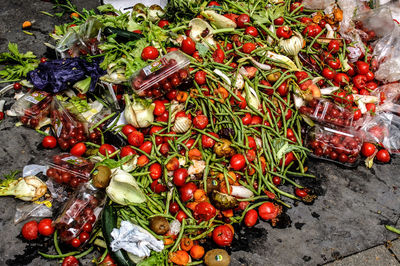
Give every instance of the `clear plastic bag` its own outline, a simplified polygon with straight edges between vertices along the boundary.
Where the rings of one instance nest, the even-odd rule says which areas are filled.
[[[377,112],[389,112],[393,113],[397,115],[400,115],[400,84],[398,83],[390,83],[392,84],[388,84],[381,86],[370,94],[379,98],[379,104],[376,109],[377,109]]]
[[[363,32],[367,33],[367,40],[369,41],[384,37],[385,36],[391,34],[395,26],[393,20],[391,12],[389,8],[385,6],[374,9],[365,9],[357,13],[355,20],[357,27],[360,27]]]
[[[41,204],[29,202],[22,202],[18,204],[16,208],[16,212],[14,218],[14,224],[17,224],[31,217],[51,217],[52,215],[52,209],[48,207],[45,204]]]
[[[330,6],[335,4],[335,0],[305,0],[303,1],[302,2],[303,6],[308,9],[317,9],[322,10]]]

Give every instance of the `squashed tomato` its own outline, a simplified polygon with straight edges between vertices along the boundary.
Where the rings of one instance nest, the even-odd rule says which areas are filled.
[[[233,240],[233,233],[230,227],[226,225],[219,225],[221,226],[217,226],[213,231],[212,236],[214,242],[218,245],[222,247],[227,246],[229,246]]]

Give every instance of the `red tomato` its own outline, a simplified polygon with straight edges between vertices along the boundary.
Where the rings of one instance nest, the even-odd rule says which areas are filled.
[[[42,146],[45,148],[49,148],[51,149],[56,147],[57,145],[57,141],[55,137],[51,136],[45,136],[42,141]]]
[[[158,194],[162,193],[163,192],[167,191],[167,187],[164,185],[158,182],[158,180],[154,180],[151,185],[150,187],[152,191]]]
[[[201,71],[196,72],[195,75],[195,81],[198,85],[202,85],[206,84],[206,77],[207,73],[206,72],[201,70]]]
[[[203,148],[211,148],[215,145],[216,141],[210,137],[206,135],[202,135],[202,140],[201,138]],[[210,132],[212,133],[208,133],[211,135],[217,138],[218,138],[218,135],[216,133]]]
[[[136,151],[132,148],[129,146],[124,146],[123,148],[122,146],[120,153],[120,157],[123,158],[127,156],[135,155],[136,153]]]
[[[159,56],[159,52],[158,51],[155,47],[151,46],[146,46],[142,51],[141,56],[143,60],[154,60]]]
[[[247,113],[241,118],[243,125],[250,125],[252,120],[252,117],[250,113]]]
[[[134,131],[128,135],[128,143],[133,146],[138,147],[142,145],[144,141],[144,134],[142,132],[138,131]]]
[[[109,156],[116,151],[116,148],[113,146],[109,144],[104,144],[102,145],[101,145],[99,149],[99,153],[103,155],[104,156],[106,156],[107,153],[108,155]]]
[[[90,237],[90,235],[86,232],[81,232],[79,236],[79,239],[81,243],[85,243]]]
[[[186,182],[186,178],[188,177],[188,173],[187,169],[182,168],[178,168],[178,169],[174,171],[173,177],[173,181],[175,185],[179,187],[183,186]]]
[[[165,20],[160,20],[158,24],[159,27],[163,28],[169,25],[170,24],[169,21]]]
[[[366,87],[365,86],[367,81],[367,79],[365,75],[359,75],[361,74],[354,76],[353,79],[354,86],[358,89],[362,89]]]
[[[49,236],[53,234],[55,229],[53,225],[52,224],[52,220],[48,218],[45,218],[40,221],[38,225],[38,231],[41,235],[45,236]]]
[[[21,89],[22,87],[21,83],[16,82],[16,83],[13,84],[13,85],[14,90],[18,90],[17,91]]]
[[[150,174],[149,174],[152,179],[155,180],[159,179],[162,175],[162,166],[158,163],[153,163],[149,168]]]
[[[196,189],[197,191],[197,187],[194,183],[191,182],[187,183],[179,189],[180,193],[181,200],[185,202],[191,200],[193,197],[193,195],[195,191]]]
[[[347,75],[343,73],[337,73],[334,78],[334,81],[340,85],[345,85],[349,83],[350,79],[349,79],[348,75]]]
[[[85,144],[81,142],[82,143],[78,143],[74,145],[70,151],[70,152],[72,155],[80,157],[81,156],[86,152],[86,146]]]
[[[370,71],[369,71],[364,75],[367,77],[367,81],[371,81],[374,80],[374,73]]]
[[[207,221],[214,217],[216,214],[216,210],[214,206],[208,202],[207,202],[204,201],[197,204],[194,211],[194,217],[196,220],[203,221]]]
[[[254,150],[252,148],[250,151],[249,149],[246,153],[246,157],[249,162],[253,162],[257,157],[257,156]]]
[[[273,219],[277,217],[278,213],[278,208],[271,202],[265,202],[259,207],[258,212],[260,217],[265,220]]]
[[[214,61],[215,62],[219,63],[223,63],[225,58],[225,54],[223,50],[218,48],[218,49],[215,50],[212,56]]]
[[[278,91],[279,95],[283,97],[287,95],[288,91],[288,88],[286,80],[285,82],[283,82],[277,89],[277,93]]]
[[[391,158],[390,159],[390,155],[387,150],[383,149],[381,149],[381,151],[380,149],[376,155],[377,160],[384,163],[388,163],[389,162]]]
[[[166,155],[168,154],[169,150],[169,144],[167,143],[163,143],[160,147],[160,153],[165,156]]]
[[[136,129],[136,128],[129,124],[127,124],[122,127],[122,132],[126,137],[131,133],[137,130]]]
[[[196,44],[191,38],[187,37],[186,39],[182,41],[181,48],[182,51],[190,55],[194,54],[194,53],[196,50]]]
[[[208,120],[207,116],[203,115],[199,115],[197,116],[193,119],[193,123],[194,127],[195,127],[199,129],[203,129],[207,127],[209,121]]]
[[[180,209],[179,205],[177,204],[179,203],[173,202],[172,202],[169,207],[169,210],[172,215],[175,215]]]
[[[372,112],[370,113],[375,113],[376,111],[376,105],[373,103],[367,103],[366,106],[367,111]]]
[[[150,154],[152,149],[152,142],[150,141],[146,141],[138,148],[142,151],[148,154]]]
[[[230,164],[233,169],[237,171],[241,170],[245,167],[246,163],[245,158],[242,154],[236,154],[232,156],[230,160]]]
[[[331,69],[326,67],[326,68],[323,69],[322,74],[325,78],[330,80],[334,79],[334,78],[336,74],[336,72],[335,71]]]
[[[341,67],[341,63],[339,59],[338,58],[334,58],[329,60],[328,59],[328,64],[331,68],[337,70],[335,69],[340,69]]]
[[[244,219],[244,223],[247,227],[251,227],[255,225],[257,222],[258,218],[258,214],[256,210],[252,209],[246,212]]]
[[[256,142],[254,138],[251,136],[249,136],[247,137],[248,141],[248,147],[250,147],[252,149],[256,150],[257,148]]]
[[[183,219],[187,219],[188,217],[184,211],[180,210],[179,210],[176,216],[176,219],[180,222],[182,222]]]
[[[293,33],[290,27],[286,26],[281,26],[277,28],[276,33],[277,37],[280,38],[287,39],[291,37]]]
[[[347,74],[350,76],[354,76],[355,74],[355,68],[353,64],[349,63],[348,64],[350,67],[348,71],[347,69]]]
[[[89,233],[92,231],[93,227],[91,223],[88,222],[84,224],[82,228],[83,231]]]
[[[71,245],[72,246],[76,248],[77,248],[81,245],[81,241],[77,238],[73,238],[70,243]]]
[[[331,40],[328,45],[328,52],[335,54],[336,53],[340,50],[340,42],[337,40]]]
[[[23,225],[21,232],[23,237],[27,240],[32,240],[37,239],[38,235],[38,223],[35,221],[29,221]]]
[[[250,17],[246,14],[241,14],[237,19],[237,26],[241,28],[243,28],[247,27],[247,25],[245,25],[250,23]]]
[[[366,157],[372,156],[375,153],[376,149],[375,145],[374,145],[371,143],[366,142],[364,143],[363,144],[361,150],[362,155]]]
[[[256,45],[253,43],[247,42],[249,43],[245,43],[242,48],[242,51],[245,53],[250,54],[252,51],[256,49]]]
[[[154,104],[155,102],[155,107],[153,111],[153,114],[157,116],[159,116],[163,114],[166,110],[165,104],[163,102],[159,101],[155,101]]]
[[[276,186],[281,184],[281,178],[277,176],[274,176],[272,179],[273,184],[276,185]]]
[[[220,4],[216,1],[210,1],[207,6],[209,7],[216,6],[220,6]]]
[[[313,38],[317,36],[322,30],[320,26],[316,24],[311,24],[307,26],[306,27],[302,33],[305,36],[311,37]]]
[[[353,120],[356,121],[360,119],[362,115],[361,110],[357,108],[358,109],[355,109],[353,116]]]
[[[226,225],[220,225],[214,229],[212,234],[213,240],[217,245],[222,246],[229,246],[231,243],[233,239],[233,233],[230,227]]]
[[[282,17],[278,17],[278,18],[274,20],[274,25],[283,25],[284,23],[284,18]]]
[[[366,89],[369,90],[373,91],[373,90],[377,89],[378,86],[376,82],[370,81],[372,82],[367,82],[365,86]]]
[[[77,259],[73,256],[68,256],[63,259],[62,266],[79,266],[79,262],[78,259]]]
[[[295,188],[295,192],[296,196],[297,196],[301,198],[303,198],[307,196],[308,194],[306,190],[305,189]]]
[[[140,155],[137,161],[137,165],[140,167],[144,166],[149,162],[149,158],[145,155],[141,155],[141,157]]]
[[[308,73],[304,71],[296,71],[295,74],[296,78],[298,83],[307,78],[308,78]]]
[[[299,20],[300,22],[304,24],[308,24],[313,23],[313,20],[311,18],[307,17],[301,17]]]
[[[295,158],[293,152],[288,152],[290,153],[285,154],[284,163],[285,166],[288,166]],[[282,161],[281,162],[282,164]]]
[[[354,64],[356,64],[357,72],[362,75],[363,75],[367,74],[370,70],[369,71],[369,67],[368,63],[367,63],[363,61],[358,61]]]
[[[258,32],[256,28],[252,26],[250,26],[245,29],[245,34],[250,35],[254,37],[257,37],[258,36]]]
[[[295,12],[293,11],[297,10],[296,13],[302,12],[304,8],[305,7],[303,7],[301,2],[295,2],[291,4],[290,7],[290,12]]]

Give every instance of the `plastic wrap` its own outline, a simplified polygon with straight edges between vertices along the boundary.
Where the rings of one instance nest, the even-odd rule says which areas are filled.
[[[105,202],[105,192],[96,188],[89,183],[86,183],[81,185],[77,191],[73,195],[64,206],[62,213],[58,217],[55,222],[55,227],[59,230],[59,234],[62,241],[68,243],[74,238],[78,238],[83,233],[91,233],[91,230],[95,225],[99,217]]]
[[[385,36],[391,34],[395,26],[393,20],[391,12],[389,8],[385,6],[379,8],[373,9],[367,9],[357,13],[356,17],[354,19],[357,27],[367,34],[367,37],[363,32],[361,37],[366,38],[367,41],[371,41]]]
[[[303,1],[302,2],[303,6],[308,9],[317,9],[322,10],[330,6],[335,4],[335,0],[305,0]]]
[[[31,217],[51,217],[52,215],[52,209],[44,204],[41,204],[29,202],[24,202],[22,203],[17,204],[16,211],[14,218],[14,224],[20,223],[21,222]]]

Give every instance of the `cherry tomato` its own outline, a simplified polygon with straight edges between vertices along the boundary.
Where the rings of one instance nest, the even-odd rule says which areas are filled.
[[[367,63],[363,61],[358,61],[354,64],[356,64],[357,72],[362,75],[363,75],[367,74],[370,70],[369,71],[369,67],[368,63]]]
[[[355,109],[353,116],[353,120],[356,121],[360,119],[362,115],[361,110],[357,108],[358,109]]]
[[[79,262],[78,259],[77,259],[73,256],[68,256],[63,259],[62,266],[79,266]]]
[[[72,246],[76,248],[77,248],[81,245],[81,241],[77,238],[73,238],[70,243],[71,245]]]
[[[150,187],[152,191],[158,194],[162,193],[163,192],[167,191],[167,187],[164,185],[158,182],[158,180],[154,180],[151,185]]]
[[[203,129],[207,127],[209,121],[208,120],[207,116],[203,115],[200,115],[196,116],[193,120],[193,126],[199,129]]]
[[[260,217],[265,220],[273,219],[277,217],[278,213],[278,208],[271,202],[265,202],[259,207],[258,212]]]
[[[122,146],[120,153],[120,157],[123,158],[127,156],[135,155],[136,153],[136,152],[132,147],[128,146],[124,146],[123,148]]]
[[[350,67],[348,71],[347,69],[347,74],[350,76],[354,76],[356,73],[354,65],[352,63],[348,63],[349,67]]]
[[[128,143],[133,146],[138,147],[139,147],[143,144],[144,140],[144,134],[142,132],[138,131],[134,131],[128,135]]]
[[[55,137],[51,136],[45,136],[42,141],[42,146],[45,148],[53,149],[54,148],[57,146],[57,141]]]
[[[281,178],[277,176],[274,176],[272,179],[273,184],[276,185],[280,185],[281,183]]]
[[[328,59],[328,64],[331,68],[336,70],[341,68],[341,63],[339,59],[338,58],[334,58],[329,60]]]
[[[331,40],[328,45],[328,50],[329,52],[334,54],[338,52],[340,49],[340,42],[337,40]]]
[[[198,85],[202,85],[206,84],[206,77],[207,73],[206,72],[201,70],[201,71],[196,72],[195,77],[195,81]]]
[[[229,246],[233,240],[233,233],[230,227],[226,225],[219,225],[221,226],[217,226],[213,231],[212,236],[214,242],[218,245],[222,247],[225,246]]]
[[[320,26],[316,24],[311,24],[307,26],[306,26],[302,33],[305,36],[314,38],[315,37],[319,34],[322,30]]]
[[[173,202],[172,202],[169,207],[169,210],[172,215],[175,215],[180,209],[179,205],[177,204],[179,203]]]
[[[287,166],[295,159],[293,152],[288,152],[290,153],[286,153],[285,156],[284,161],[284,165]],[[282,161],[281,162],[282,164]]]
[[[141,55],[142,59],[146,61],[147,60],[154,60],[159,56],[159,52],[158,51],[155,47],[151,46],[146,46],[142,51]]]
[[[375,113],[376,111],[376,105],[373,103],[367,103],[365,106],[368,112]]]
[[[210,1],[207,6],[209,7],[216,6],[222,6],[216,1]]]
[[[225,54],[223,50],[218,48],[218,49],[215,50],[212,56],[214,61],[215,62],[219,63],[223,63],[225,58]]]
[[[186,53],[186,54],[193,55],[196,50],[196,43],[189,37],[188,37],[182,41],[181,47],[182,51]]]
[[[207,221],[214,217],[216,214],[216,210],[214,206],[208,202],[207,202],[204,201],[197,204],[194,211],[194,217],[196,220],[203,221]]]
[[[371,143],[366,142],[364,143],[363,144],[361,150],[362,155],[366,157],[372,156],[375,153],[376,149],[375,145],[374,145]]]
[[[281,26],[277,28],[276,33],[277,37],[280,38],[287,39],[291,37],[293,33],[291,28],[287,26]]]
[[[372,71],[368,71],[365,75],[367,77],[367,81],[371,81],[374,80],[374,73]]]
[[[308,73],[304,71],[296,71],[295,74],[296,78],[298,83],[307,78],[308,78]]]
[[[183,201],[185,202],[191,200],[193,197],[194,192],[197,188],[197,187],[194,183],[190,182],[188,183],[187,183],[181,187],[180,186],[179,192],[180,190],[180,196],[182,200]]]
[[[277,91],[279,94],[279,95],[283,97],[287,95],[288,91],[288,89],[287,82],[283,82],[277,89]]]
[[[72,155],[80,157],[81,156],[86,152],[86,145],[84,143],[80,142],[80,143],[75,144],[70,151],[70,152]]]
[[[163,28],[169,25],[170,24],[169,21],[165,20],[160,20],[158,24],[159,27],[162,28]]]
[[[216,141],[210,137],[206,135],[202,135],[202,140],[201,138],[203,148],[211,148],[215,145]],[[218,138],[218,135],[216,133],[210,132],[209,134],[217,138]]]
[[[334,81],[340,85],[345,85],[349,83],[350,81],[349,77],[347,77],[349,76],[343,73],[337,73],[334,78]]]
[[[92,231],[93,227],[91,223],[85,223],[82,228],[83,231],[89,233]]]
[[[37,239],[38,235],[38,223],[35,221],[29,221],[23,225],[21,232],[23,237],[27,240],[32,240]]]
[[[55,229],[53,225],[52,224],[52,220],[48,218],[45,218],[40,221],[38,225],[38,231],[41,235],[45,236],[49,236],[53,234]]]
[[[245,214],[244,223],[247,227],[251,227],[255,225],[257,222],[258,218],[258,214],[256,210],[252,209],[251,209]]]
[[[246,14],[241,14],[237,19],[237,26],[240,28],[246,28],[247,26],[248,25],[245,25],[250,23],[250,17]]]
[[[180,222],[182,222],[183,219],[187,219],[188,217],[184,211],[180,210],[179,210],[176,216],[176,219]]]
[[[154,104],[155,102],[155,107],[153,111],[153,114],[157,116],[159,116],[163,114],[166,110],[165,104],[164,103],[159,101],[155,101]]]
[[[284,23],[284,18],[282,17],[278,17],[278,18],[274,20],[274,25],[283,25]]]
[[[250,26],[245,29],[245,34],[250,35],[254,37],[257,37],[258,36],[258,32],[256,28],[252,26]]]
[[[367,79],[365,75],[359,75],[361,74],[354,76],[353,79],[354,86],[358,89],[362,89],[366,87],[365,86],[367,81]]]
[[[334,78],[336,74],[337,73],[333,70],[329,68],[324,68],[322,72],[322,74],[325,78],[330,80],[334,79]]]
[[[22,87],[21,83],[16,82],[16,83],[13,84],[13,85],[14,90],[18,90],[17,91],[21,89]]]
[[[86,232],[81,232],[79,236],[79,239],[81,243],[85,243],[90,237],[90,235]]]
[[[297,10],[296,13],[302,12],[304,8],[305,7],[303,7],[301,2],[295,2],[291,4],[290,7],[290,12],[295,12],[293,11]]]
[[[137,130],[136,129],[136,128],[129,124],[125,125],[122,128],[122,132],[126,137],[131,133]]]
[[[186,182],[186,178],[188,177],[188,173],[187,169],[182,168],[178,168],[178,169],[174,171],[173,177],[173,181],[175,185],[179,187],[183,186]]]
[[[299,20],[300,22],[304,24],[308,24],[313,23],[313,20],[311,18],[307,17],[301,17]]]
[[[149,158],[145,155],[141,155],[141,157],[140,155],[137,161],[137,165],[140,167],[144,166],[149,162]]]
[[[101,145],[99,149],[99,153],[103,155],[104,156],[106,156],[106,154],[110,155],[116,151],[116,148],[113,146],[109,144],[104,144],[102,145]]]
[[[368,90],[371,90],[372,91],[376,89],[377,89],[378,86],[376,82],[370,81],[372,82],[368,82],[365,84],[365,88]]]
[[[249,54],[254,50],[256,49],[256,45],[254,43],[248,42],[249,43],[245,43],[242,48],[242,51],[245,53]]]
[[[243,125],[250,125],[252,120],[252,117],[250,113],[247,113],[241,118]]]
[[[303,198],[307,196],[308,194],[306,190],[305,189],[295,188],[295,192],[296,196],[297,196],[301,198]]]
[[[382,149],[378,151],[376,155],[377,160],[384,163],[388,163],[389,162],[391,158],[390,159],[390,155],[388,151],[384,149]]]
[[[146,141],[138,148],[142,151],[148,154],[150,154],[152,149],[152,142],[150,141]]]
[[[150,177],[154,180],[155,180],[159,179],[162,175],[162,166],[158,163],[153,163],[149,168],[150,173]]]
[[[236,154],[232,156],[230,160],[230,164],[233,169],[237,171],[241,170],[245,167],[246,163],[245,158],[242,154]]]

